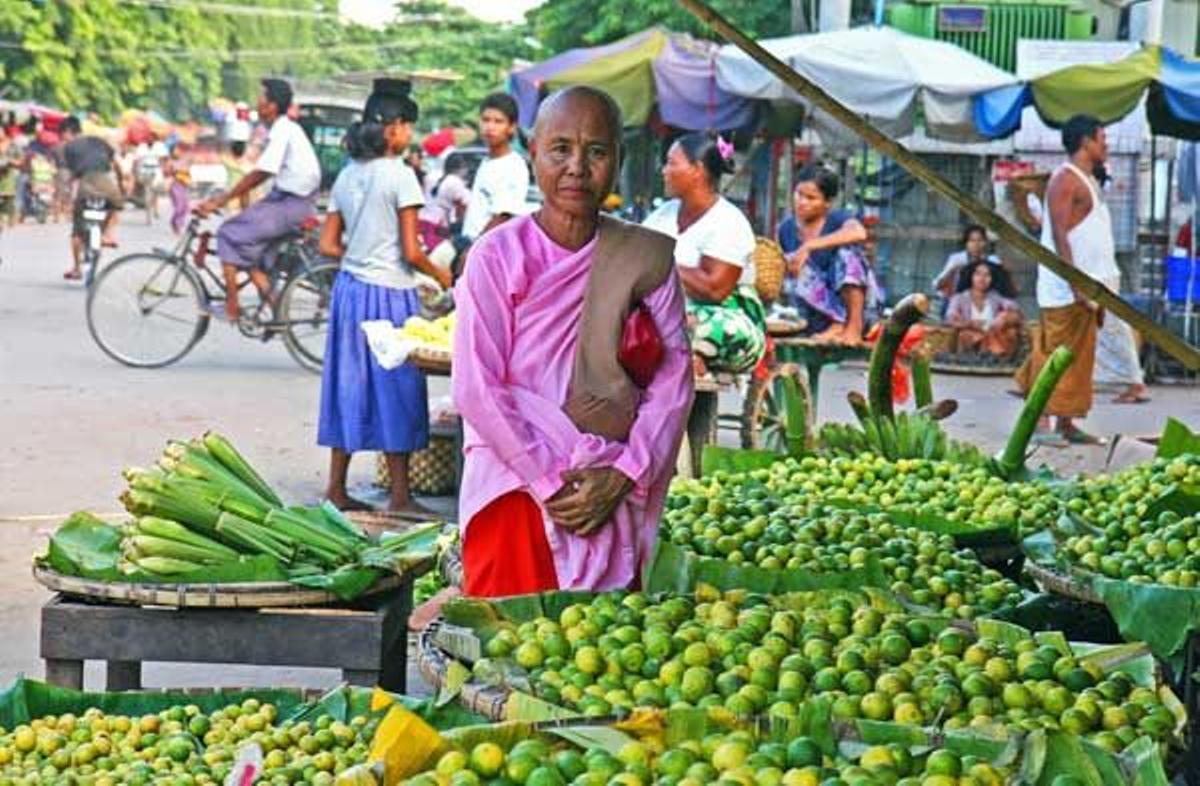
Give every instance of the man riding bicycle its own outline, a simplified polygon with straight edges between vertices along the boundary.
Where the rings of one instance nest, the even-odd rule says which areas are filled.
[[[81,134],[82,129],[79,119],[67,116],[60,125],[60,132],[65,143],[63,147],[63,164],[78,185],[73,207],[73,224],[71,240],[73,267],[62,275],[65,280],[76,280],[82,277],[82,261],[87,229],[83,220],[84,202],[93,198],[105,200],[108,212],[103,228],[103,246],[116,247],[115,232],[118,214],[124,205],[124,195],[114,149],[100,137]]]
[[[221,224],[217,234],[217,252],[222,264],[226,287],[225,315],[230,322],[236,323],[240,313],[237,278],[238,272],[245,269],[262,297],[273,304],[271,277],[263,266],[263,255],[271,243],[300,229],[304,221],[315,213],[315,200],[320,184],[321,174],[317,156],[302,128],[286,115],[294,97],[287,81],[264,78],[257,106],[260,119],[270,127],[267,144],[251,172],[242,177],[231,190],[208,199],[197,207],[196,213],[203,217],[242,197],[270,178],[275,178],[272,190],[266,197]]]

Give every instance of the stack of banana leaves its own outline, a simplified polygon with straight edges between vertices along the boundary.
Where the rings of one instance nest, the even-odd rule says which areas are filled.
[[[45,561],[60,572],[107,580],[193,582],[285,580],[310,587],[325,588],[340,595],[361,593],[386,572],[400,572],[432,559],[442,524],[432,523],[377,537],[369,536],[328,502],[318,506],[285,506],[276,492],[224,436],[211,432],[189,442],[171,441],[154,468],[124,470],[128,486],[119,499],[134,518],[118,529],[84,512],[71,517],[53,537]]]

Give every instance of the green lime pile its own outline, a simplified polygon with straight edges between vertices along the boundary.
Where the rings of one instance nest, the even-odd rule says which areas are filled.
[[[1057,519],[1061,504],[1052,489],[1040,483],[1007,482],[990,474],[986,469],[952,462],[911,459],[889,460],[867,453],[854,457],[820,457],[788,458],[765,468],[735,473],[719,472],[698,480],[676,479],[669,496],[668,510],[686,510],[689,522],[718,523],[724,516],[766,516],[768,524],[780,522],[786,524],[808,516],[831,503],[863,510],[880,510],[894,516],[926,516],[967,531],[1016,526],[1026,532],[1042,529]]]
[[[1136,465],[1114,475],[1102,475],[1079,479],[1076,493],[1067,503],[1068,510],[1092,525],[1105,530],[1113,525],[1120,525],[1136,532],[1150,513],[1151,505],[1176,484],[1200,494],[1200,455],[1187,454],[1171,459],[1160,459]]]
[[[1001,724],[1026,729],[1057,728],[1094,737],[1106,748],[1121,750],[1142,733],[1161,740],[1174,732],[1175,718],[1153,690],[1138,687],[1125,673],[1104,674],[1096,665],[1027,639],[1013,645],[973,636],[968,631],[907,613],[886,613],[842,594],[808,593],[764,598],[739,592],[700,600],[670,595],[656,603],[637,593],[598,595],[590,604],[571,605],[555,620],[544,618],[497,631],[485,646],[491,658],[511,658],[528,671],[538,696],[592,716],[635,707],[725,707],[737,714],[797,715],[798,703],[816,695],[830,698],[836,719],[862,718],[952,728]]]
[[[1000,786],[1011,773],[987,762],[939,749],[916,757],[903,745],[871,746],[855,758],[825,756],[813,741],[801,736],[787,743],[757,742],[749,732],[737,731],[684,741],[664,751],[644,742],[629,742],[614,755],[599,748],[583,752],[533,739],[519,742],[506,752],[494,743],[480,743],[468,751],[453,750],[444,754],[433,769],[406,781],[411,786],[475,786],[500,782],[522,786],[649,786],[654,783],[675,786],[700,786],[711,783],[748,786],[818,786],[831,783],[865,786]]]
[[[1102,530],[1067,536],[1057,552],[1079,568],[1111,578],[1146,584],[1152,583],[1187,588],[1200,587],[1200,516],[1183,516],[1166,510],[1150,522],[1135,518],[1111,523]]]
[[[182,785],[223,783],[244,743],[257,742],[264,753],[266,770],[257,783],[332,785],[337,774],[365,759],[374,726],[361,716],[343,724],[326,715],[314,721],[276,723],[276,707],[251,699],[206,715],[195,705],[181,706],[138,717],[107,715],[95,708],[78,715],[68,714],[40,718],[10,730],[0,730],[0,784],[63,783],[103,786],[158,784]]]
[[[1173,733],[1176,719],[1154,690],[1138,686],[1125,674],[1106,675],[1095,665],[1028,638],[1011,645],[974,635],[937,619],[880,610],[847,593],[802,593],[770,597],[700,592],[696,597],[668,596],[653,601],[642,594],[609,593],[564,609],[557,619],[542,618],[497,630],[484,646],[490,659],[512,658],[527,671],[537,695],[594,717],[636,707],[725,707],[738,715],[769,714],[795,717],[800,701],[826,696],[839,719],[863,718],[946,728],[1003,725],[1024,729],[1057,728],[1096,738],[1103,746],[1119,751],[1141,734],[1163,739]]]
[[[957,548],[953,537],[895,524],[883,513],[863,514],[853,510],[829,507],[815,509],[804,518],[792,520],[777,512],[752,512],[761,509],[756,503],[738,504],[724,510],[720,517],[707,515],[707,497],[675,494],[663,518],[664,536],[679,546],[702,555],[722,558],[736,564],[754,564],[764,569],[798,571],[814,575],[835,574],[863,568],[877,560],[894,593],[921,606],[966,619],[1021,602],[1020,587],[996,571],[983,566],[970,550]]]

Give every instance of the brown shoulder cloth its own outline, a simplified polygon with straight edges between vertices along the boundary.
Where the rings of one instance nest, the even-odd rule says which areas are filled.
[[[564,410],[579,429],[618,442],[626,441],[636,416],[640,400],[640,391],[618,360],[622,331],[629,313],[639,305],[644,297],[662,285],[673,270],[674,240],[664,234],[602,214],[598,226],[598,238],[586,287],[572,377]]]

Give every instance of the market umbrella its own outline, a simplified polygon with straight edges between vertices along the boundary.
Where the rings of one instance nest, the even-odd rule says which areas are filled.
[[[510,78],[510,91],[519,104],[521,127],[530,128],[534,121],[538,104],[547,92],[573,84],[589,85],[607,91],[619,103],[626,126],[640,126],[647,122],[656,108],[662,121],[668,125],[689,130],[728,129],[745,127],[754,119],[754,103],[730,94],[719,87],[715,72],[717,45],[656,27],[603,46],[573,49],[514,73]]]
[[[1153,133],[1185,139],[1200,140],[1200,62],[1156,45],[1149,45],[1116,62],[1078,65],[1060,69],[1024,83],[988,92],[976,97],[974,111],[976,126],[981,134],[990,138],[1006,137],[1020,128],[1022,109],[1032,104],[1047,125],[1057,127],[1076,114],[1086,113],[1094,116],[1106,125],[1117,121],[1134,111],[1145,97],[1147,118]]]
[[[972,119],[972,96],[1017,82],[1015,77],[954,44],[909,35],[888,27],[861,27],[848,30],[792,36],[761,41],[762,46],[852,110],[867,117],[884,132],[897,137],[912,133],[919,107],[929,136],[958,141],[972,141],[978,138]],[[735,45],[722,46],[716,62],[718,86],[735,95],[771,101],[803,102],[796,93]]]

